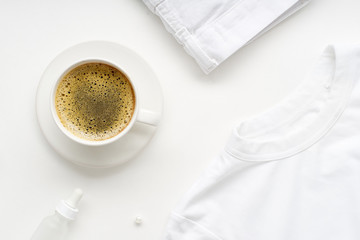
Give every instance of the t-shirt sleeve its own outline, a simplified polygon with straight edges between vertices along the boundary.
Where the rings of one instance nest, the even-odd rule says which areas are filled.
[[[203,226],[198,223],[184,217],[174,212],[171,215],[167,225],[165,235],[163,239],[166,240],[218,240],[222,240],[214,234]]]

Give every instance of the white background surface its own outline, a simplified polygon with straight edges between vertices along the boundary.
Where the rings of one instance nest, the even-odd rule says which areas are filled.
[[[32,0],[24,1],[0,0],[0,62],[1,70],[0,101],[1,105],[0,176],[0,239],[29,239],[43,217],[50,214],[60,199],[68,195],[74,187],[82,187],[86,193],[81,203],[79,219],[73,224],[69,238],[80,240],[117,239],[138,240],[142,239],[151,240],[160,239],[169,213],[176,203],[218,152],[223,148],[234,125],[243,119],[259,113],[272,106],[291,93],[309,70],[328,43],[360,43],[360,0],[314,0],[305,8],[245,48],[240,50],[209,75],[204,75],[192,58],[186,54],[171,35],[167,33],[159,19],[148,10],[140,0],[66,1],[48,1]],[[155,71],[163,88],[164,100],[164,116],[161,126],[148,147],[134,159],[123,165],[112,169],[88,169],[76,166],[58,156],[44,138],[37,123],[35,112],[36,88],[42,73],[51,60],[64,49],[81,42],[90,40],[108,40],[127,46],[142,56]],[[144,218],[143,225],[136,226],[133,221],[138,214]]]

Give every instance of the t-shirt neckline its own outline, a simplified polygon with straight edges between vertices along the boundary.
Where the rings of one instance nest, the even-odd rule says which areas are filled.
[[[294,93],[279,104],[262,114],[249,120],[241,122],[234,130],[226,147],[225,151],[237,159],[248,161],[269,161],[283,159],[294,155],[307,149],[321,139],[335,124],[340,117],[346,106],[352,88],[353,78],[351,74],[351,70],[348,66],[347,56],[340,52],[333,46],[328,46],[324,51],[313,71],[297,89]]]

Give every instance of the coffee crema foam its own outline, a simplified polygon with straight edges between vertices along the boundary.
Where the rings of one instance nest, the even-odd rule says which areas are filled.
[[[91,141],[99,141],[111,138],[117,135],[125,129],[131,120],[135,107],[135,98],[134,91],[127,77],[119,70],[109,65],[101,63],[86,63],[74,68],[61,79],[58,85],[55,96],[55,105],[57,114],[63,126],[70,132],[76,136]]]

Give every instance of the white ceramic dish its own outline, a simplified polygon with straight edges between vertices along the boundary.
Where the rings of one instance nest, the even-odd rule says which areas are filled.
[[[139,103],[140,107],[146,109],[162,114],[163,101],[161,88],[154,73],[144,60],[134,52],[127,48],[115,43],[99,41],[93,41],[79,44],[68,49],[57,56],[49,65],[46,69],[40,81],[37,92],[36,105],[38,121],[43,133],[50,144],[61,156],[79,165],[90,167],[109,167],[123,163],[132,158],[145,147],[151,139],[157,128],[156,126],[136,122],[127,134],[123,137],[111,143],[101,146],[88,146],[75,142],[67,137],[58,127],[52,115],[51,108],[51,91],[53,83],[72,62],[80,62],[89,59],[101,59],[105,61],[114,62],[130,73],[137,86],[137,90],[141,96]]]

